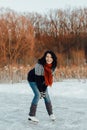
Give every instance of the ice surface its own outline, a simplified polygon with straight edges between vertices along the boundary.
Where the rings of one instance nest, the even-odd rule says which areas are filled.
[[[39,102],[37,110],[37,118],[40,120],[38,124],[33,124],[28,121],[28,115],[29,109],[33,95],[32,91],[28,83],[26,81],[26,83],[6,84],[0,84],[0,130],[42,130],[67,130],[87,130],[87,80],[81,80],[74,79],[70,80],[64,80],[60,82],[55,82],[51,88],[49,86],[49,91],[50,97],[52,101],[53,106],[53,110],[56,117],[56,121],[54,122],[50,121],[50,119],[48,115],[44,104],[44,100],[42,98]]]

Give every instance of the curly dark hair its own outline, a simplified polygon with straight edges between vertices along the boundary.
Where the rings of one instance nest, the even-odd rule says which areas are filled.
[[[54,71],[57,66],[57,58],[54,52],[50,50],[46,51],[42,57],[38,60],[38,63],[42,64],[44,66],[46,63],[46,56],[48,53],[51,54],[51,55],[53,59],[52,66],[52,70]]]

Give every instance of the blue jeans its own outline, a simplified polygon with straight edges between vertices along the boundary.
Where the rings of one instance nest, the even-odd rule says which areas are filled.
[[[34,94],[34,97],[31,104],[37,105],[40,98],[40,93],[37,86],[36,82],[29,82],[31,88]],[[48,93],[48,89],[46,89],[46,96],[44,98],[45,103],[51,103],[51,101]]]

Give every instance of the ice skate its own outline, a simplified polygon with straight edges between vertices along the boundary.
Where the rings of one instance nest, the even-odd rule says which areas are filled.
[[[53,122],[54,120],[55,122],[56,118],[54,114],[52,114],[51,113],[50,118]]]
[[[38,124],[39,120],[34,116],[29,116],[28,120],[33,122],[37,122]]]

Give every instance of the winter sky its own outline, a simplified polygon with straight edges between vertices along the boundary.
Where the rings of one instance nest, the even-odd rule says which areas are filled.
[[[51,9],[58,9],[73,8],[77,8],[82,7],[80,8],[86,7],[87,3],[87,0],[74,0],[76,1],[72,0],[0,0],[0,8],[4,7],[5,8],[10,8],[18,12],[33,12],[44,13]]]

